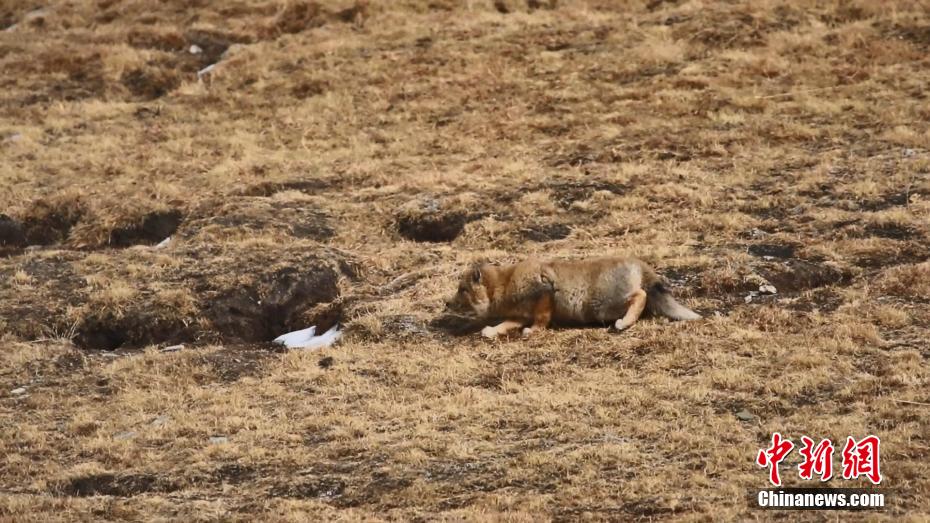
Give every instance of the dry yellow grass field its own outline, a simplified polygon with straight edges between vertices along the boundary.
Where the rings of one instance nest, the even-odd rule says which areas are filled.
[[[751,509],[746,493],[767,486],[767,473],[753,462],[775,430],[793,439],[879,435],[889,508],[880,512],[839,514],[841,519],[926,521],[930,516],[930,336],[930,5],[916,1],[435,0],[411,1],[1,0],[0,10],[0,513],[3,521],[610,520],[753,520],[787,516]],[[599,327],[559,329],[532,338],[486,341],[470,324],[443,311],[463,268],[478,258],[508,263],[531,254],[572,257],[630,253],[653,263],[682,301],[706,317],[690,324],[647,318],[620,335]],[[340,345],[320,351],[283,351],[268,342],[280,333],[314,324],[324,329],[338,321],[346,328]],[[781,467],[787,486],[800,486],[795,452]],[[837,513],[803,513],[805,519],[836,521]],[[766,282],[778,288],[775,295],[752,295]],[[862,486],[865,482],[833,479],[830,486]]]

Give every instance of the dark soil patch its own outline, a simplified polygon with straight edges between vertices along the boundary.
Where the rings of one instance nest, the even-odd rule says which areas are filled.
[[[119,247],[125,247],[138,244],[156,244],[170,236],[176,231],[183,219],[182,213],[177,210],[151,212],[145,215],[140,222],[112,230],[110,237],[110,244]]]
[[[181,489],[177,484],[165,478],[151,474],[126,474],[118,475],[110,473],[102,473],[73,478],[57,488],[63,495],[82,497],[102,495],[124,497],[129,497],[150,492],[163,493],[169,493]]]
[[[53,202],[39,199],[26,214],[22,224],[26,239],[26,243],[30,245],[50,245],[62,243],[66,240],[72,227],[77,224],[84,213],[83,206],[75,200]]]
[[[560,152],[550,156],[546,160],[549,165],[553,167],[577,167],[597,163],[615,163],[623,161],[624,157],[617,151],[611,147],[607,146],[602,147],[600,146],[593,147],[587,143],[582,143],[571,146],[566,150]]]
[[[302,0],[287,3],[285,8],[263,32],[265,38],[272,38],[282,34],[293,34],[309,29],[323,26],[327,21],[327,13],[317,2]]]
[[[273,345],[268,345],[267,347],[251,345],[237,346],[228,346],[204,356],[204,361],[211,369],[212,374],[219,380],[225,383],[232,383],[244,377],[259,375],[265,361],[284,349]]]
[[[797,246],[784,244],[757,244],[748,246],[748,252],[754,256],[785,259],[794,257],[796,252]]]
[[[461,210],[442,210],[436,202],[429,202],[415,208],[410,206],[397,216],[396,223],[397,230],[401,236],[412,241],[437,243],[442,242],[451,242],[461,234],[468,219],[468,214]]]
[[[444,314],[435,318],[429,322],[429,327],[433,329],[449,335],[458,337],[470,335],[479,331],[483,328],[484,324],[475,319],[451,314]]]
[[[301,180],[282,182],[264,182],[250,186],[243,190],[241,194],[244,196],[262,196],[267,197],[282,191],[293,190],[313,195],[318,194],[326,190],[337,189],[340,184],[331,180],[325,179],[309,179],[307,180]]]
[[[860,267],[868,269],[879,269],[895,265],[914,263],[920,263],[930,258],[930,249],[920,244],[894,242],[899,244],[880,251],[875,251],[863,254],[855,258],[854,264]]]
[[[562,239],[566,238],[571,232],[571,227],[565,224],[558,223],[552,224],[537,225],[521,229],[521,236],[525,239],[536,242],[543,242]]]
[[[99,316],[93,315],[84,319],[76,329],[73,343],[81,349],[110,351],[122,348],[137,348],[167,342],[173,343],[189,342],[196,338],[192,325],[194,321],[185,321],[181,318],[166,319],[158,317],[145,309],[125,312],[121,317],[110,314]]]
[[[868,235],[873,236],[897,240],[919,240],[923,238],[923,234],[914,227],[891,224],[870,224],[865,227],[865,231]]]
[[[575,202],[587,200],[597,191],[607,191],[617,195],[621,195],[625,193],[630,189],[627,185],[601,181],[583,181],[579,182],[572,182],[556,183],[546,186],[552,193],[557,204],[564,209],[569,209]]]
[[[6,257],[21,254],[26,244],[26,239],[22,224],[10,217],[4,214],[0,214],[0,257]]]
[[[201,215],[210,212],[209,216],[189,222],[185,229],[193,231],[211,229],[231,229],[237,231],[260,231],[279,230],[299,238],[305,238],[317,241],[324,241],[333,237],[335,233],[326,215],[300,202],[276,202],[263,198],[256,198],[243,201],[230,203],[219,210],[202,211]]]
[[[137,100],[148,101],[162,97],[179,86],[181,82],[181,77],[173,67],[146,67],[127,71],[121,76],[120,81]]]
[[[761,269],[760,273],[781,293],[788,292],[795,292],[848,282],[850,278],[849,274],[835,267],[799,260],[791,260],[785,264],[775,267]]]
[[[273,498],[318,499],[333,499],[338,498],[344,494],[347,486],[343,480],[335,477],[322,476],[296,483],[290,483],[275,485],[268,491],[268,495]]]
[[[230,46],[234,41],[231,36],[217,31],[193,30],[186,33],[185,37],[188,45],[197,45],[201,50],[199,57],[201,66],[206,66],[218,62],[223,54]]]
[[[387,508],[399,506],[398,502],[392,500],[391,495],[412,485],[414,481],[405,477],[394,477],[384,473],[375,473],[369,482],[360,489],[354,489],[346,493],[341,492],[335,499],[335,505],[341,508],[347,508],[378,504],[383,505]]]
[[[26,236],[22,224],[10,217],[4,214],[0,214],[0,247],[21,247],[26,245]]]
[[[802,293],[796,300],[790,301],[786,306],[791,309],[806,312],[812,312],[817,311],[823,313],[827,313],[832,312],[839,308],[843,303],[842,297],[833,290],[825,288],[814,289],[814,290]]]
[[[218,482],[222,484],[229,484],[236,485],[253,479],[257,476],[258,472],[255,467],[233,463],[222,465],[212,471],[211,478],[214,482]]]
[[[323,263],[311,263],[298,267],[286,267],[260,277],[254,284],[239,288],[229,289],[216,298],[211,300],[204,312],[211,319],[214,329],[224,337],[253,342],[270,341],[281,334],[307,327],[301,321],[304,314],[317,304],[333,302],[338,296],[337,275],[333,268]]]

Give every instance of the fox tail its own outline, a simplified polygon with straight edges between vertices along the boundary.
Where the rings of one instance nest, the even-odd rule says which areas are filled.
[[[693,320],[700,319],[701,316],[681,304],[674,299],[667,288],[660,282],[655,282],[647,291],[647,295],[646,308],[654,315],[661,315],[673,320]]]

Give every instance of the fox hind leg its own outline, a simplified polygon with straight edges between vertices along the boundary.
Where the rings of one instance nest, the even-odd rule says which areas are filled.
[[[643,289],[638,289],[630,295],[627,301],[627,309],[623,318],[617,320],[614,325],[615,331],[622,331],[630,327],[637,321],[645,308],[647,298],[647,294]]]
[[[551,320],[552,312],[552,294],[544,294],[537,302],[534,307],[533,314],[533,322],[532,326],[524,328],[522,332],[523,337],[527,337],[536,332],[544,330],[547,328]]]

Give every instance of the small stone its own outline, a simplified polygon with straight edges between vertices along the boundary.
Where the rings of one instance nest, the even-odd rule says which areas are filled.
[[[229,441],[228,437],[224,436],[211,436],[208,441],[212,444],[224,444],[229,442]]]
[[[114,435],[114,439],[117,440],[128,440],[134,437],[137,434],[133,431],[124,431]]]
[[[747,422],[755,420],[755,416],[747,410],[743,409],[735,413],[735,417],[742,421],[746,421]]]
[[[153,246],[153,249],[162,249],[167,248],[171,241],[171,237],[169,236],[157,244]]]
[[[753,299],[753,295],[751,294],[747,294],[744,299],[744,302],[747,304],[751,303]]]
[[[160,349],[160,352],[164,353],[177,352],[182,350],[186,347],[182,344],[177,344]]]
[[[759,293],[765,295],[772,295],[777,294],[777,289],[773,285],[769,284],[764,284],[759,286]]]
[[[170,419],[170,417],[165,415],[161,416],[159,416],[154,419],[151,423],[152,426],[156,426],[157,427],[165,425]]]
[[[20,388],[13,389],[11,392],[12,395],[21,395],[26,393],[27,389],[24,387],[18,387]]]
[[[905,148],[903,151],[903,156],[906,157],[912,157],[916,155],[917,154],[915,150],[910,148]]]
[[[189,53],[195,55],[200,54],[203,52],[202,48],[195,44],[194,44],[189,47]]]

